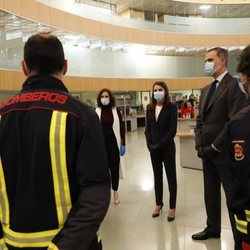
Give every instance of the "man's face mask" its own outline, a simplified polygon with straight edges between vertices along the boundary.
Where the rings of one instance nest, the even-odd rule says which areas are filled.
[[[206,62],[205,65],[205,72],[210,76],[212,76],[216,71],[216,69],[214,67],[214,62]]]

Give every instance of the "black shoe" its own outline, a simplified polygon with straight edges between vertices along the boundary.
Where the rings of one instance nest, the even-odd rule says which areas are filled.
[[[158,212],[154,211],[152,214],[153,219],[154,218],[159,217],[159,216],[162,211],[163,205],[161,205],[159,211]]]
[[[168,216],[167,218],[168,222],[171,222],[175,220],[175,216],[173,217]]]
[[[192,239],[195,240],[206,240],[210,238],[220,238],[220,234],[218,233],[212,233],[210,232],[206,229],[203,231],[192,235]]]
[[[175,210],[176,209],[170,209],[167,217],[168,222],[171,222],[175,220]],[[170,210],[172,210],[171,212],[170,214]],[[171,213],[172,216],[170,216]],[[173,210],[174,210],[174,214],[173,211]]]

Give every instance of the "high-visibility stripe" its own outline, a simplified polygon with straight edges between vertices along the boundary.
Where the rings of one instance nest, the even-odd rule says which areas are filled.
[[[16,232],[12,230],[7,226],[3,226],[4,236],[5,241],[10,245],[17,247],[46,247],[48,246],[50,242],[61,229],[62,228],[52,230],[37,232],[28,233],[24,233]]]
[[[244,234],[247,234],[247,226],[248,222],[246,221],[245,221],[238,219],[236,215],[234,215],[236,223],[236,226],[237,230]]]
[[[6,186],[4,174],[3,170],[1,156],[0,158],[0,217],[1,215],[0,221],[5,225],[9,225],[9,203],[6,190]]]
[[[43,242],[41,239],[23,239],[22,241],[20,238],[18,242],[17,239],[7,236],[5,236],[5,239],[6,243],[12,246],[20,248],[25,247],[47,247],[52,238],[46,240],[45,238]]]
[[[245,210],[246,218],[247,221],[250,222],[250,210]]]
[[[1,179],[2,176],[3,180],[0,179],[0,220],[1,224],[3,221],[3,219],[6,215],[6,210],[4,202],[3,193],[7,192],[6,191],[6,189],[5,180],[2,172],[3,172],[1,160],[1,157],[0,159],[0,177]],[[0,240],[0,249],[3,250],[8,250],[4,239],[2,237]],[[2,183],[4,183],[4,185],[3,185],[5,189],[5,191],[2,187]],[[0,122],[1,120],[1,114],[0,116]]]
[[[6,190],[6,186],[4,174],[2,164],[1,155],[0,157],[0,221],[4,224],[9,224],[9,204]],[[1,115],[0,117],[0,122],[1,120]]]
[[[56,122],[57,117],[55,112],[53,112],[51,121],[50,132],[50,148],[51,160],[53,176],[54,187],[54,191],[55,195],[56,205],[58,220],[61,224],[63,220],[62,217],[63,217],[61,207],[60,192],[58,180],[58,176],[56,165],[57,167],[55,148],[55,136],[56,126],[57,120]]]
[[[64,184],[63,186],[64,190],[66,205],[65,203],[67,211],[65,212],[67,213],[66,216],[67,216],[72,206],[70,192],[69,185],[67,168],[66,157],[66,123],[67,113],[62,113],[61,121],[60,138],[61,143],[60,144],[60,152],[61,162],[62,176],[62,180]]]
[[[102,240],[100,232],[98,230],[97,235],[97,241],[100,242]]]
[[[62,229],[60,228],[52,230],[43,231],[37,232],[26,233],[16,232],[12,230],[8,227],[7,226],[3,226],[4,234],[17,239],[24,239],[22,238],[31,239],[41,239],[53,237]]]
[[[51,242],[50,243],[48,249],[49,250],[59,250],[59,249],[56,245]]]
[[[0,249],[3,250],[8,250],[4,239],[0,239]]]
[[[53,111],[51,122],[50,131],[50,150],[52,167],[54,186],[54,191],[55,195],[56,205],[58,220],[59,226],[63,225],[67,217],[69,211],[71,207],[71,202],[69,186],[68,180],[66,158],[66,121],[67,113],[63,112]]]

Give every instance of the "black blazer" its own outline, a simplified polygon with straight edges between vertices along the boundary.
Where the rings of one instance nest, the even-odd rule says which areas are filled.
[[[157,148],[162,149],[169,148],[167,147],[174,144],[174,138],[176,134],[177,126],[177,109],[176,105],[172,103],[168,103],[162,107],[162,109],[158,117],[158,119],[156,122],[155,111],[155,107],[152,109],[150,109],[148,104],[146,115],[146,126],[145,133],[147,144],[147,146],[152,145],[157,145]]]
[[[206,110],[205,109],[205,105],[208,93],[210,89],[211,83],[202,89],[201,94],[199,108],[199,115],[197,116],[196,123],[195,137],[196,141],[196,147],[201,146],[208,146],[212,144],[219,149],[223,149],[224,139],[224,134],[223,129],[225,125],[233,116],[238,111],[242,108],[246,98],[244,94],[240,90],[237,80],[228,73],[224,77],[219,84]]]

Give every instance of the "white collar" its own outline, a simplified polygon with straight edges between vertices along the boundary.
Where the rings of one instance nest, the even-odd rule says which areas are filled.
[[[215,80],[217,80],[219,83],[223,78],[228,72],[229,71],[225,71],[225,72],[218,76]]]

